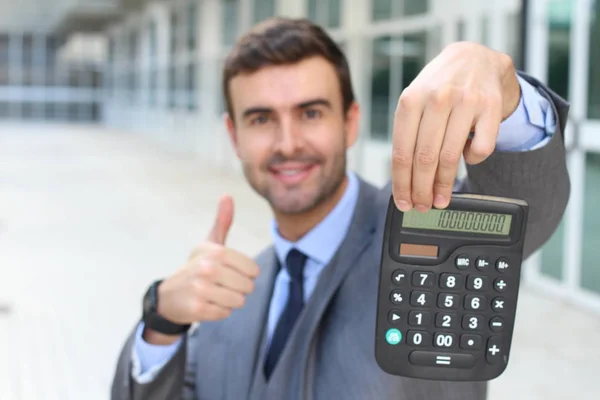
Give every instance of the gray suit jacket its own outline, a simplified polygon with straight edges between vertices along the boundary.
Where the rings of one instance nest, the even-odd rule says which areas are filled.
[[[214,400],[327,400],[338,398],[349,400],[393,399],[406,400],[485,400],[487,383],[425,381],[388,375],[377,366],[374,356],[375,313],[384,222],[390,194],[390,184],[379,190],[361,179],[358,203],[349,232],[330,264],[323,270],[316,288],[295,326],[288,343],[268,384],[264,380],[262,372],[265,347],[265,326],[275,273],[276,257],[273,248],[268,248],[256,258],[262,272],[256,283],[255,291],[248,297],[245,307],[224,321],[205,323],[189,334],[178,352],[151,383],[140,385],[132,381],[130,373],[133,332],[125,343],[117,366],[112,389],[112,400],[166,400],[191,399]],[[525,258],[541,246],[553,233],[562,217],[568,200],[570,187],[566,166],[563,135],[568,109],[565,102],[534,79],[524,75],[551,100],[559,119],[557,131],[551,142],[541,149],[522,153],[495,153],[483,163],[468,167],[468,178],[456,187],[460,191],[524,198],[531,205],[525,245]]]

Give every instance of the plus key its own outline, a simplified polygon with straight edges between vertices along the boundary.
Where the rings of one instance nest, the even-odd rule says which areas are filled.
[[[500,362],[503,358],[502,345],[500,336],[492,336],[488,341],[486,348],[486,361],[490,364],[496,364]]]

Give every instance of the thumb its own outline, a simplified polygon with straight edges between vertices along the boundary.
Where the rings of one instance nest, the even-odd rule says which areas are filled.
[[[213,226],[207,239],[218,244],[224,245],[233,220],[234,209],[234,205],[232,197],[228,195],[225,195],[220,198],[216,218]]]

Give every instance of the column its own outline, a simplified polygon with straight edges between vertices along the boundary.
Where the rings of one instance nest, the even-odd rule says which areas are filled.
[[[365,154],[365,145],[369,139],[369,119],[367,114],[370,95],[371,47],[371,40],[363,34],[364,28],[369,25],[371,15],[370,8],[372,0],[342,0],[342,9],[341,28],[342,34],[346,39],[346,54],[350,68],[356,99],[361,106],[362,116],[360,124],[358,141],[349,153],[348,162],[348,167],[360,173],[363,168]]]
[[[276,15],[293,18],[299,18],[306,17],[308,13],[308,7],[307,0],[277,0],[276,7]],[[363,0],[356,0],[357,3]]]

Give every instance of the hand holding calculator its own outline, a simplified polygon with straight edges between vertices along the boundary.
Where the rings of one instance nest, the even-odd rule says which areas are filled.
[[[391,197],[389,204],[381,259],[376,331],[375,356],[380,367],[390,374],[415,378],[454,381],[480,381],[493,379],[501,375],[507,366],[512,338],[520,280],[522,256],[528,210],[527,202],[520,200],[497,197],[454,193],[447,209],[432,209],[425,213],[412,210],[404,213],[397,209]]]

